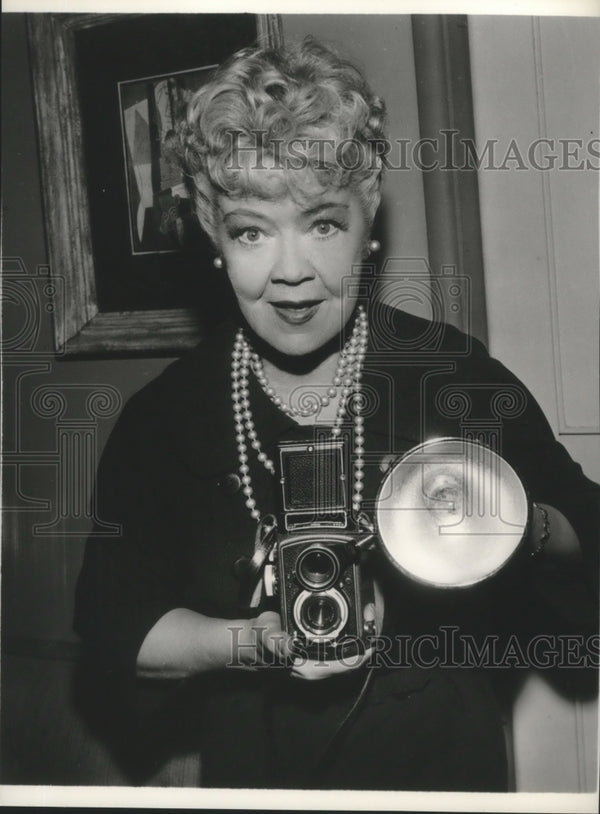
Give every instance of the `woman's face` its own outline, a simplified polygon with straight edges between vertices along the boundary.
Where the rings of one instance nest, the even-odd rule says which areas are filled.
[[[344,280],[351,275],[353,264],[360,263],[367,235],[367,224],[357,194],[348,188],[323,191],[300,203],[288,196],[272,200],[249,197],[234,200],[222,194],[217,200],[217,218],[219,243],[229,277],[243,315],[254,332],[280,353],[297,356],[314,352],[339,333],[350,317],[356,301],[347,296]]]

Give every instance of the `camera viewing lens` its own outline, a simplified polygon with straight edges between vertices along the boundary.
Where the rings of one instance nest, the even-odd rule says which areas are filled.
[[[306,550],[299,558],[297,564],[297,573],[299,581],[308,588],[318,588],[322,589],[332,584],[335,580],[339,572],[339,564],[337,558],[332,552],[325,548],[317,547]]]

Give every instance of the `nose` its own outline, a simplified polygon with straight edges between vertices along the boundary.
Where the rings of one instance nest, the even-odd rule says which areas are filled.
[[[280,283],[292,286],[296,286],[305,281],[312,280],[315,275],[314,269],[302,245],[302,241],[294,235],[285,235],[281,237],[280,242],[272,271],[271,279],[273,283]]]

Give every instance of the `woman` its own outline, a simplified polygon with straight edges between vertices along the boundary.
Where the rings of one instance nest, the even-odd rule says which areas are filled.
[[[518,393],[517,405],[501,423],[502,453],[518,471],[536,505],[522,557],[497,580],[460,592],[427,591],[392,572],[375,556],[376,608],[368,602],[364,614],[395,642],[455,627],[472,637],[593,630],[595,611],[580,575],[581,551],[594,584],[598,558],[594,546],[596,489],[554,439],[534,399],[510,373],[457,331],[375,304],[356,270],[378,246],[370,232],[380,200],[384,107],[354,68],[312,40],[282,53],[252,48],[236,54],[192,100],[181,138],[183,160],[193,186],[197,216],[216,247],[215,266],[228,276],[235,298],[234,318],[130,401],[107,446],[98,477],[99,517],[121,525],[121,535],[109,541],[90,537],[77,594],[76,623],[104,703],[95,702],[101,718],[112,716],[127,731],[140,773],[186,745],[201,747],[203,785],[238,787],[307,787],[439,790],[505,790],[507,773],[501,710],[484,671],[457,666],[456,655],[434,668],[408,662],[392,647],[371,671],[369,656],[320,663],[296,658],[278,613],[268,601],[253,607],[240,601],[240,564],[252,558],[260,520],[278,512],[279,472],[276,447],[282,442],[346,439],[352,462],[348,499],[354,514],[371,509],[388,461],[428,438],[463,435],[459,415],[442,405],[449,387],[467,392],[480,419],[497,421],[489,394]],[[383,332],[395,345],[381,348],[374,339]]]

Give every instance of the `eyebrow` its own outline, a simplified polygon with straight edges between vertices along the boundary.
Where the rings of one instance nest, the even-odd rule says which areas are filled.
[[[238,216],[248,216],[254,218],[259,218],[263,220],[269,220],[268,216],[265,215],[257,211],[250,209],[245,209],[237,209],[223,214],[224,220]]]
[[[349,210],[349,204],[341,202],[329,201],[331,202],[325,202],[301,211],[302,216],[313,216],[332,209],[340,209]],[[270,220],[269,216],[253,209],[239,208],[223,214],[224,220],[241,216],[256,218],[266,221]]]
[[[332,202],[326,202],[302,211],[302,214],[310,216],[318,214],[326,210],[335,208],[349,210],[349,204],[344,203],[340,202]]]

